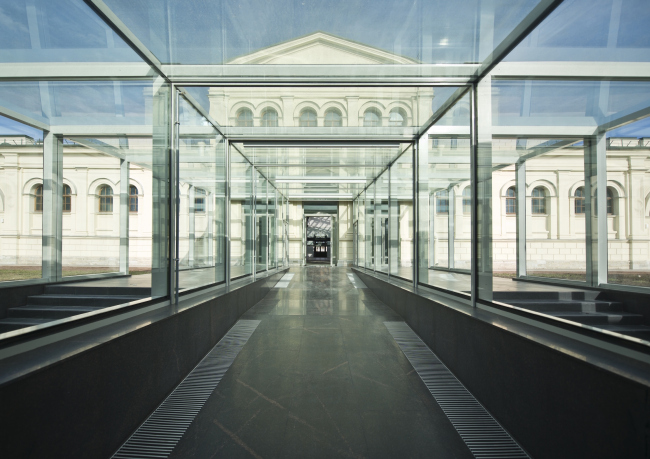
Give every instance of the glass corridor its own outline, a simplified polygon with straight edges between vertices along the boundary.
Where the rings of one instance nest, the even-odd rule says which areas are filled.
[[[371,1],[300,5],[292,1],[275,2],[275,7],[251,1],[235,5],[224,1],[198,7],[153,1],[25,0],[1,6],[10,26],[0,31],[0,289],[79,283],[111,286],[105,307],[152,300],[177,301],[177,295],[305,263],[305,220],[310,205],[332,204],[332,264],[357,267],[420,288],[452,295],[475,307],[497,306],[511,312],[599,332],[635,345],[650,346],[650,313],[639,299],[650,293],[650,32],[650,8],[643,0],[565,1],[464,1],[453,7],[441,1],[389,2],[379,12]],[[0,333],[22,333],[85,313],[102,314],[101,307],[85,304],[41,318],[20,316],[30,304],[9,304],[0,310]]]

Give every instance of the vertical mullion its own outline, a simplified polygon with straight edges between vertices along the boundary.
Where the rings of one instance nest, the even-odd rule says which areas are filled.
[[[477,111],[476,106],[476,84],[472,84],[470,91],[470,140],[471,144],[470,167],[471,193],[471,254],[471,303],[472,307],[476,307],[478,296],[478,268],[477,264],[478,254],[478,227],[477,223],[478,217],[478,190],[477,181],[478,175],[477,170],[478,160],[478,147],[477,124],[476,115]]]
[[[60,281],[62,277],[62,204],[63,170],[63,139],[49,131],[44,131],[43,150],[43,170],[42,205],[42,278],[50,282]]]
[[[418,260],[419,248],[418,230],[419,220],[419,189],[418,185],[419,181],[419,152],[421,139],[420,139],[412,144],[412,162],[413,200],[412,206],[413,218],[413,242],[412,246],[413,251],[412,256],[413,287],[417,291],[419,280],[419,258]],[[428,133],[425,133],[426,140],[428,143]]]
[[[226,138],[225,143],[225,170],[226,174],[225,193],[225,201],[224,218],[225,222],[224,227],[224,274],[226,285],[230,286],[231,278],[231,155],[231,148],[230,143]],[[242,216],[241,218],[246,218]]]
[[[119,255],[120,271],[121,274],[129,274],[129,213],[130,201],[129,185],[130,179],[130,163],[125,159],[120,159],[120,210],[119,214],[120,222],[120,251]]]
[[[516,164],[516,173],[515,197],[516,207],[516,253],[516,277],[527,276],[526,234],[526,198],[526,161],[518,161]]]

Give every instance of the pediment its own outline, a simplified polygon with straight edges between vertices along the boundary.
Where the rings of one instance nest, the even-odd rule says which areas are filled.
[[[261,64],[280,65],[360,65],[393,64],[416,64],[415,60],[382,50],[321,32],[317,32],[312,34],[263,49],[231,60],[228,64],[240,64],[257,65]]]

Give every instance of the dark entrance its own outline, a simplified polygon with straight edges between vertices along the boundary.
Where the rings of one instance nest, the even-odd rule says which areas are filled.
[[[306,219],[306,259],[307,263],[323,263],[330,264],[331,260],[331,239],[332,217],[326,216],[307,216]]]

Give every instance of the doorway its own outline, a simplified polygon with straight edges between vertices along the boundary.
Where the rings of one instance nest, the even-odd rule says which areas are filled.
[[[332,264],[332,216],[305,216],[306,240],[306,263],[311,264]]]

